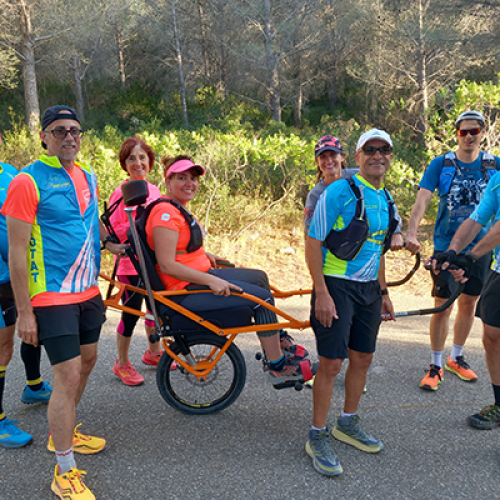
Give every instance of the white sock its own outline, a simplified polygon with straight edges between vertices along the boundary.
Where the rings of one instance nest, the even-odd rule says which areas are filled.
[[[431,351],[431,360],[432,358],[431,364],[433,364],[441,368],[442,366],[442,357],[443,351]]]
[[[450,352],[450,357],[451,361],[456,361],[457,357],[462,355],[464,347],[465,346],[460,346],[453,344],[452,347],[451,354]]]
[[[350,414],[352,413],[346,413],[343,411],[342,410],[340,417],[349,417],[357,415],[355,414],[357,413]]]
[[[59,475],[69,471],[71,469],[76,467],[76,462],[75,462],[73,449],[72,447],[65,451],[55,451],[57,462],[59,466],[60,470]]]

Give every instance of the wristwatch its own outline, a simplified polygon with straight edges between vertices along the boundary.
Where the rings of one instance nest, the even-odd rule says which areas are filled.
[[[381,289],[381,294],[382,296],[386,296],[389,295],[389,292],[387,288],[383,289]]]
[[[110,235],[108,234],[102,242],[101,247],[101,251],[105,249],[106,249],[106,244],[109,242],[114,242],[114,238]]]

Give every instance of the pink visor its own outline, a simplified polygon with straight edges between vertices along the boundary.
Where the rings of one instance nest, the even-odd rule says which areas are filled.
[[[204,167],[200,165],[195,164],[190,160],[186,159],[182,159],[175,162],[169,167],[166,173],[166,176],[176,173],[181,173],[187,171],[191,169],[195,169],[199,175],[204,175],[205,171]]]

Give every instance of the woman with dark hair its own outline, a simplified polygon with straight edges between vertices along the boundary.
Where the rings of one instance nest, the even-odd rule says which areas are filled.
[[[147,176],[154,166],[155,154],[151,147],[144,142],[140,137],[135,136],[126,140],[122,145],[119,152],[119,159],[122,169],[129,175],[112,194],[109,201],[110,206],[118,202],[118,205],[110,217],[110,221],[121,243],[127,240],[127,232],[129,224],[124,208],[121,189],[122,185],[130,180],[145,180]],[[139,316],[122,311],[122,316],[117,328],[116,340],[118,357],[112,371],[127,385],[133,386],[142,384],[145,380],[135,369],[132,365],[129,358],[129,351],[132,335]],[[158,365],[162,351],[159,343],[152,344],[149,340],[149,335],[154,332],[154,321],[145,318],[145,328],[149,346],[142,358],[143,363],[154,366]],[[122,257],[118,265],[117,278],[122,282],[137,286],[138,280],[137,273],[129,258]],[[127,292],[123,304],[133,309],[141,310],[144,295]],[[161,193],[158,187],[148,182],[149,192],[148,203],[160,197]]]
[[[205,172],[204,167],[196,164],[187,156],[177,156],[173,158],[166,156],[161,161],[164,167],[168,202],[156,204],[151,211],[146,223],[147,244],[155,251],[157,261],[156,268],[164,285],[167,290],[184,289],[192,284],[208,286],[214,293],[188,296],[183,302],[185,308],[190,300],[196,301],[197,307],[203,300],[203,309],[223,309],[234,306],[248,305],[248,300],[235,295],[231,295],[231,291],[244,291],[272,304],[274,299],[269,289],[267,274],[259,270],[239,268],[215,268],[216,256],[206,252],[201,237],[197,245],[192,245],[194,231],[203,236],[203,231],[197,222],[197,228],[191,230],[183,214],[189,202],[195,198],[200,182],[200,178]],[[300,365],[310,367],[310,361],[297,361],[285,356],[281,349],[278,329],[258,332],[259,340],[269,359],[269,377],[272,384],[279,384],[285,381],[304,379]],[[276,314],[263,306],[255,307],[255,324],[277,323]]]

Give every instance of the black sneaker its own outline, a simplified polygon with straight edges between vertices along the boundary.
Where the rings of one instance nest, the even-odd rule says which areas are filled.
[[[500,425],[500,406],[490,405],[485,407],[477,414],[475,414],[467,418],[467,423],[472,427],[482,430],[491,430]]]

